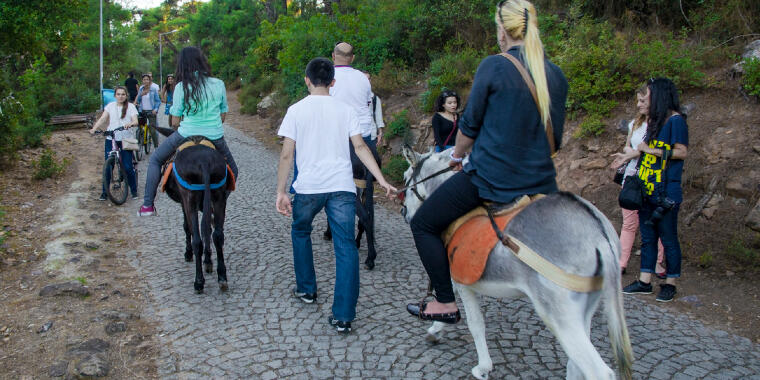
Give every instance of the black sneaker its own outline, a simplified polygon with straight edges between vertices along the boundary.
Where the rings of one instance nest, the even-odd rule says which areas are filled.
[[[101,194],[99,198],[97,199],[100,201],[104,201],[108,200],[107,195],[105,194]]]
[[[330,325],[335,328],[337,332],[346,334],[347,333],[351,332],[351,322],[342,321],[335,319],[331,316],[330,316],[328,320]]]
[[[642,282],[637,280],[629,285],[623,288],[622,292],[625,294],[651,294],[653,291],[652,285],[647,283]]]
[[[673,300],[676,293],[676,286],[669,284],[664,284],[660,285],[661,289],[656,298],[656,301],[663,302],[669,302]]]
[[[310,304],[314,302],[315,301],[317,297],[317,293],[316,292],[312,293],[306,293],[298,292],[298,291],[294,289],[293,292],[294,296],[301,299],[304,303]]]

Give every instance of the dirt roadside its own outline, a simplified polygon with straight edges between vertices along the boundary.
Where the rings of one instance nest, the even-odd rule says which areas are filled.
[[[156,378],[156,368],[153,359],[158,351],[155,325],[141,317],[145,291],[137,273],[126,260],[125,253],[133,247],[134,239],[117,211],[137,208],[138,201],[129,200],[122,207],[96,200],[100,192],[103,144],[103,137],[92,137],[83,128],[53,133],[45,142],[45,146],[53,150],[59,160],[65,158],[70,161],[65,170],[57,179],[33,180],[33,163],[42,153],[43,149],[21,151],[11,167],[5,168],[0,179],[2,199],[4,241],[0,255],[0,378],[28,379],[107,375],[115,379]]]

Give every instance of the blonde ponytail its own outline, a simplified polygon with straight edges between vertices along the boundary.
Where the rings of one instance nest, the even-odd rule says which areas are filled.
[[[525,0],[509,0],[501,2],[496,13],[496,22],[515,40],[523,40],[524,42],[520,49],[521,54],[534,81],[536,88],[541,118],[545,128],[550,118],[550,108],[551,104],[546,76],[544,57],[544,51],[539,32],[537,18],[537,13],[533,4]]]

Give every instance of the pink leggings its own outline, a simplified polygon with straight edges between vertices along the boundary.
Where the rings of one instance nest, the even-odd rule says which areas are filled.
[[[621,268],[626,268],[629,260],[637,229],[638,229],[639,223],[638,210],[629,210],[622,208],[623,222],[621,229],[620,238],[621,249],[620,264]],[[660,239],[658,242],[658,252],[657,263],[661,265],[663,261],[664,248]]]

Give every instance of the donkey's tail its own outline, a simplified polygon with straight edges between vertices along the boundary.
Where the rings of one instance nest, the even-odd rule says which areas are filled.
[[[201,222],[201,231],[205,248],[206,244],[210,244],[211,226],[211,191],[210,187],[211,165],[207,164],[202,165],[202,178],[204,186],[203,207],[203,214]]]
[[[611,240],[607,230],[610,252],[607,254],[602,254],[604,277],[603,292],[605,314],[607,316],[608,328],[613,355],[617,363],[620,379],[631,379],[632,373],[633,356],[630,339],[625,319],[624,312],[622,294],[620,286],[620,277],[621,275],[618,262],[620,246],[614,230],[609,226],[613,235]],[[607,220],[605,224],[609,224]]]
[[[582,198],[575,196],[581,203],[586,205],[600,225],[599,227],[606,243],[597,248],[597,258],[601,260],[603,280],[602,297],[604,301],[604,308],[608,323],[608,328],[613,355],[617,363],[620,379],[632,379],[633,354],[625,319],[620,281],[621,274],[619,265],[620,245],[617,233],[607,218],[595,207],[590,203]]]

